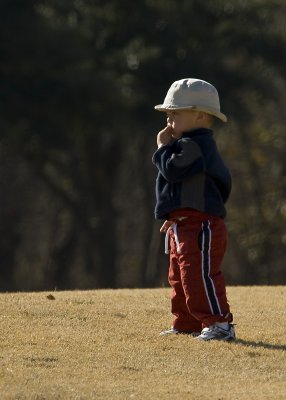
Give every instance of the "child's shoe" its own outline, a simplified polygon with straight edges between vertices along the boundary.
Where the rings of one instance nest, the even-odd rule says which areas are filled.
[[[180,331],[172,327],[168,330],[167,330],[160,332],[160,335],[178,334],[188,334],[194,336],[198,336],[199,334],[199,332],[187,331]]]
[[[232,324],[228,324],[228,328],[226,329],[222,328],[221,326],[215,325],[210,326],[203,329],[201,333],[197,338],[199,340],[207,341],[212,340],[224,340],[228,341],[236,339],[235,338],[235,332],[234,325]]]

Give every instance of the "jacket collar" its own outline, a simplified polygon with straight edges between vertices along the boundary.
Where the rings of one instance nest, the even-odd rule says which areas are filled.
[[[213,131],[212,129],[204,128],[197,128],[199,129],[194,129],[183,133],[181,137],[181,138],[186,137],[192,138],[196,136],[203,135],[207,134],[212,136],[213,135]]]

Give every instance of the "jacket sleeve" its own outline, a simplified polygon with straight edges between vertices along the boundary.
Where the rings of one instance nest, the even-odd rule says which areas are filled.
[[[179,181],[188,176],[191,176],[200,172],[204,171],[204,161],[201,150],[198,144],[192,140],[188,138],[182,138],[177,143],[179,150],[178,154],[173,152],[173,147],[168,145],[160,147],[153,155],[153,162],[156,166],[165,179],[170,182],[175,182]]]

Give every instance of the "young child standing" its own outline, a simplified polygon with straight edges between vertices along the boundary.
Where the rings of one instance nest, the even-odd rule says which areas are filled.
[[[227,118],[220,110],[219,96],[215,87],[206,81],[188,78],[175,81],[168,91],[163,104],[155,106],[155,110],[167,112],[167,126],[156,135],[158,148],[153,157],[153,162],[158,169],[156,184],[156,199],[155,218],[165,220],[160,230],[166,233],[166,250],[170,252],[169,282],[172,288],[171,309],[174,318],[171,329],[161,332],[161,335],[185,333],[198,334],[197,339],[202,340],[235,340],[235,331],[231,323],[233,319],[226,297],[225,281],[221,270],[221,266],[227,243],[227,231],[223,220],[226,215],[225,204],[231,192],[231,176],[220,155],[213,137],[212,125],[215,117],[226,123]]]

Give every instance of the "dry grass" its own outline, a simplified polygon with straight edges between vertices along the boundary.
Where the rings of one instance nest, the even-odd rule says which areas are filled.
[[[1,343],[0,362],[0,400],[19,399],[117,399],[153,399],[214,399],[218,400],[239,399],[286,399],[285,373],[286,349],[285,336],[286,316],[285,309],[286,287],[228,287],[228,295],[235,317],[238,339],[235,343],[215,342],[202,343],[189,336],[160,337],[158,333],[163,328],[170,326],[169,304],[169,289],[131,290],[113,290],[60,292],[53,293],[55,300],[47,298],[48,293],[0,294]]]

